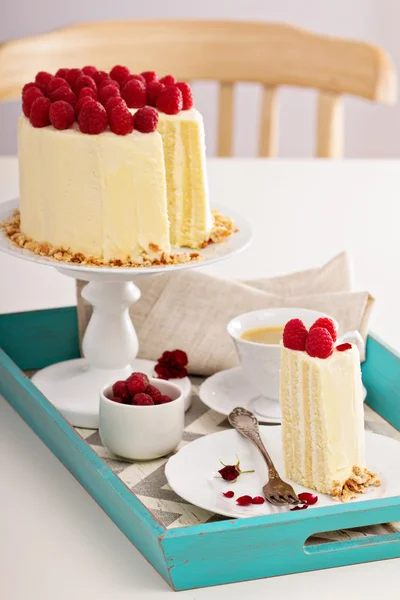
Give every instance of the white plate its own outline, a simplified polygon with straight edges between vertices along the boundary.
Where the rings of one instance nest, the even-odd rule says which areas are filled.
[[[235,407],[240,406],[252,411],[256,416],[260,423],[264,423],[281,424],[281,414],[279,402],[260,397],[250,386],[241,367],[236,367],[219,372],[205,380],[201,386],[199,392],[199,396],[203,403],[210,408],[221,414],[228,416]],[[366,391],[364,387],[364,400],[366,396]],[[259,411],[262,406],[262,412]]]
[[[246,494],[253,496],[262,495],[262,488],[268,479],[266,466],[262,457],[255,447],[236,431],[232,429],[203,437],[186,445],[175,455],[169,459],[165,469],[166,477],[171,488],[185,500],[210,512],[234,518],[248,517],[279,513],[289,510],[290,506],[276,507],[266,502],[262,505],[253,505],[246,507],[236,506],[235,498]],[[400,454],[400,442],[366,431],[366,451],[368,468],[380,474],[381,486],[369,488],[367,492],[351,502],[360,502],[381,497],[392,497],[400,495],[400,478],[398,464],[398,458]],[[281,444],[281,427],[270,427],[262,426],[260,430],[261,436],[279,472],[284,474]],[[215,477],[221,467],[219,459],[226,464],[236,464],[236,454],[240,458],[242,470],[255,469],[254,473],[242,474],[234,484]],[[316,505],[310,506],[307,510],[338,504],[332,497],[318,493],[319,500]],[[221,493],[228,490],[235,491],[235,497],[231,499],[225,498]],[[313,491],[291,482],[296,492]]]
[[[65,275],[69,270],[82,273],[90,273],[92,279],[97,272],[102,278],[105,274],[114,275],[120,280],[125,276],[127,280],[132,280],[132,275],[135,277],[152,273],[177,271],[197,267],[203,267],[231,256],[245,249],[250,243],[252,239],[252,230],[248,222],[240,215],[229,208],[225,208],[219,205],[213,206],[222,213],[232,219],[238,228],[238,232],[227,238],[224,242],[210,245],[199,251],[204,260],[168,266],[138,267],[121,268],[117,267],[93,267],[75,264],[63,263],[47,257],[39,256],[28,250],[17,247],[8,239],[4,231],[0,230],[0,250],[16,257],[22,258],[36,263],[54,267],[62,270]],[[19,199],[1,203],[0,210],[0,222],[5,221],[19,206]],[[173,248],[174,253],[181,253],[189,249]]]

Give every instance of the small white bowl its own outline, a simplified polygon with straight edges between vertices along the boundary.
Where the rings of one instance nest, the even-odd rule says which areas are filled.
[[[99,433],[102,441],[115,455],[134,460],[149,460],[165,456],[174,450],[181,441],[184,427],[184,399],[180,388],[171,382],[150,377],[150,384],[172,398],[171,402],[159,405],[144,406],[128,405],[117,403],[109,399],[112,394],[112,384],[106,386],[100,393]]]

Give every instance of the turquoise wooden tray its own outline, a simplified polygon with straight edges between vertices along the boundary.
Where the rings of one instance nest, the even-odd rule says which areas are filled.
[[[76,308],[65,308],[0,316],[0,392],[92,496],[128,538],[135,545],[173,589],[180,590],[391,558],[400,557],[400,532],[334,543],[304,545],[311,535],[329,531],[400,521],[400,497],[373,500],[360,503],[319,508],[312,511],[290,512],[240,520],[228,520],[167,530],[113,472],[45,398],[24,374],[23,370],[36,369],[67,359],[79,357]],[[376,337],[370,336],[367,343],[367,360],[363,366],[363,380],[368,392],[367,403],[400,431],[400,356]]]

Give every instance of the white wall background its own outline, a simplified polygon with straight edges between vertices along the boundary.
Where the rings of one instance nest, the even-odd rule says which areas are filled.
[[[70,0],[63,2],[56,0],[0,0],[0,41],[36,34],[77,22],[108,19],[163,18],[167,19],[188,18],[232,19],[288,22],[322,33],[366,40],[383,46],[391,55],[400,73],[400,0],[156,0]],[[345,151],[347,157],[395,157],[400,155],[400,103],[395,108],[376,105],[360,99],[348,98],[346,102],[346,130]],[[312,156],[314,148],[315,93],[309,90],[283,89],[280,94],[280,129],[279,156],[298,157]],[[256,153],[257,104],[259,100],[259,90],[257,85],[240,84],[236,92],[235,155],[251,156]],[[205,117],[209,155],[215,154],[216,142],[215,138],[217,89],[215,84],[207,82],[195,85],[196,104]],[[19,103],[0,104],[0,154],[11,154],[16,152],[16,122],[20,109]]]

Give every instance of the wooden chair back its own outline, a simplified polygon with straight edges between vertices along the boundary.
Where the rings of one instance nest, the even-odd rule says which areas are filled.
[[[318,89],[317,141],[315,154],[319,157],[341,157],[343,149],[343,118],[342,95],[350,94],[381,103],[392,104],[396,101],[396,73],[389,56],[379,47],[363,42],[317,35],[286,24],[225,21],[111,21],[75,25],[34,37],[19,39],[0,45],[0,101],[18,97],[23,84],[31,80],[39,69],[54,72],[61,66],[69,67],[91,63],[106,71],[116,64],[126,64],[134,73],[151,69],[163,74],[172,73],[180,80],[216,80],[220,84],[218,147],[218,156],[231,156],[233,145],[234,86],[238,82],[257,82],[263,85],[259,133],[259,156],[270,157],[277,154],[278,100],[278,86],[295,86]]]

